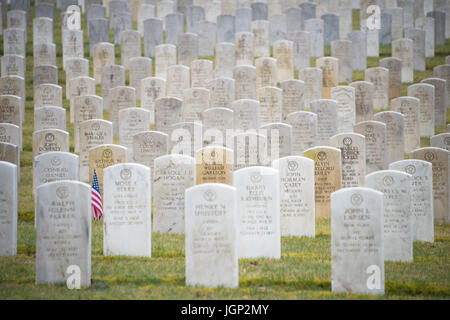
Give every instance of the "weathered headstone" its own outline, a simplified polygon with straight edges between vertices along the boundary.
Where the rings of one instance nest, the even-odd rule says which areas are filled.
[[[418,159],[427,161],[432,163],[433,179],[434,212],[434,221],[440,223],[450,223],[449,194],[449,152],[444,149],[433,147],[427,147],[414,150],[410,154],[412,159]]]
[[[238,255],[242,258],[249,258],[264,257],[280,259],[281,255],[280,218],[280,187],[278,170],[265,167],[248,167],[236,171],[233,176],[234,184],[236,188],[236,192],[240,195],[237,200],[237,206],[239,221],[239,238]]]
[[[340,133],[330,138],[330,146],[334,147],[341,150],[342,188],[363,186],[364,182],[366,163],[366,157],[365,136],[357,133]]]
[[[186,66],[180,65],[172,65],[167,68],[166,81],[166,97],[175,97],[181,99],[183,98],[183,90],[190,88],[190,68]]]
[[[48,152],[35,157],[33,164],[33,192],[40,186],[53,181],[66,180],[72,180],[79,181],[79,157],[75,154],[64,152]]]
[[[43,106],[45,107],[35,108],[34,113],[34,131],[37,131],[45,129],[55,129],[66,130],[66,111],[64,108],[56,106]]]
[[[118,145],[112,144],[102,144],[89,149],[89,183],[91,186],[93,182],[94,172],[97,175],[100,192],[100,194],[103,194],[103,175],[104,169],[108,167],[119,163],[123,163],[127,162],[127,148]]]
[[[233,184],[233,151],[227,148],[218,146],[208,146],[195,151],[196,167],[196,184],[211,183],[221,183],[231,185]]]
[[[235,49],[234,44],[225,42],[215,44],[214,55],[214,75],[216,78],[221,77],[233,77],[233,68],[235,65]],[[256,50],[255,53],[256,55]]]
[[[413,242],[411,204],[411,197],[412,175],[403,172],[394,170],[382,170],[367,175],[365,185],[384,194],[384,247],[384,261],[395,261],[412,262],[413,258]]]
[[[158,98],[155,102],[155,129],[162,132],[169,133],[172,125],[178,123],[182,121],[182,100],[178,98],[174,97],[164,97]]]
[[[292,126],[292,150],[291,154],[295,155],[302,154],[305,150],[314,146],[316,142],[317,135],[318,129],[318,117],[314,112],[299,111],[290,113],[286,117],[285,122]],[[279,157],[284,157],[281,153]]]
[[[322,19],[318,19],[314,18],[315,19],[309,19],[304,21],[305,27],[305,31],[309,32],[312,40],[311,44],[312,46],[312,57],[324,57],[324,23]]]
[[[412,177],[411,194],[411,224],[413,241],[417,241],[434,242],[434,226],[433,201],[432,166],[430,162],[419,160],[410,159],[396,162],[390,164],[388,169],[401,171],[410,174]]]
[[[446,84],[447,80],[438,78],[428,78],[422,80],[421,83],[429,84],[434,86],[435,91],[434,102],[435,102],[434,107],[434,112],[435,126],[446,126],[446,110],[448,102],[447,99],[446,89],[447,91]]]
[[[411,96],[420,99],[420,137],[429,137],[434,135],[435,119],[435,90],[433,85],[424,83],[420,83],[418,84],[414,84],[408,87],[407,92],[408,96]]]
[[[390,100],[401,96],[402,88],[402,60],[398,58],[388,57],[389,58],[384,58],[379,61],[379,66],[388,69],[389,74],[388,97],[389,101]]]
[[[77,266],[79,271],[79,282],[81,286],[86,287],[90,286],[91,280],[91,186],[77,181],[55,181],[40,186],[36,191],[36,283],[65,283],[73,270],[73,266]]]
[[[378,121],[369,120],[357,123],[354,127],[354,131],[364,136],[365,138],[365,143],[366,173],[368,174],[375,171],[387,169],[388,165],[386,158],[385,146],[386,142],[386,124],[382,122]]]
[[[104,169],[104,193],[103,191],[104,205],[103,239],[104,247],[104,256],[115,255],[140,256],[151,257],[151,190],[150,169],[140,164],[128,163],[120,163]],[[126,236],[127,241],[123,241],[123,236]]]
[[[399,97],[391,101],[391,107],[392,111],[395,111],[403,114],[405,119],[404,134],[405,143],[404,144],[404,152],[407,153],[415,149],[420,148],[420,100],[414,97]]]
[[[385,68],[381,67],[374,67],[372,68],[366,69],[365,74],[365,80],[370,82],[374,85],[373,100],[373,109],[388,109],[389,89],[389,70]]]
[[[280,230],[282,236],[300,236],[315,237],[315,219],[314,190],[313,186],[314,178],[314,162],[310,159],[298,156],[291,156],[282,158],[273,161],[272,168],[279,170],[280,184]]]
[[[159,157],[154,160],[153,185],[154,210],[153,229],[155,232],[176,234],[184,234],[185,228],[185,190],[194,185],[195,159],[186,155],[172,154]]]
[[[335,86],[331,88],[331,99],[337,101],[338,105],[337,131],[340,133],[347,132],[352,132],[356,119],[355,91],[355,88],[351,86]]]
[[[239,284],[238,253],[238,220],[236,204],[236,189],[227,185],[211,183],[188,188],[185,193],[185,228],[186,238],[185,242],[186,262],[186,285],[191,286],[220,287],[236,288]],[[210,233],[207,229],[214,231],[214,237]]]
[[[176,65],[177,63],[176,46],[169,44],[160,44],[155,47],[155,76],[166,80],[166,73],[169,66]]]
[[[339,190],[333,193],[331,197],[332,212],[331,217],[331,232],[332,236],[331,247],[332,291],[337,292],[372,294],[384,294],[385,283],[384,260],[383,217],[383,193],[366,188],[357,187]],[[357,221],[360,223],[350,223],[350,221]]]
[[[413,40],[405,38],[400,39],[392,41],[392,57],[398,58],[402,60],[402,66],[401,73],[402,83],[406,83],[413,82],[414,66],[414,59]]]
[[[83,121],[79,125],[79,170],[80,180],[86,182],[90,180],[89,173],[89,150],[94,147],[105,144],[113,144],[113,134],[112,123],[109,121],[101,119],[91,119]]]
[[[386,143],[384,147],[384,151],[386,154],[386,162],[387,164],[404,159],[404,133],[405,117],[401,113],[393,111],[384,111],[374,115],[374,120],[382,122],[386,124]]]
[[[308,149],[302,154],[306,157],[314,160],[315,167],[315,212],[316,218],[329,218],[331,214],[330,194],[341,188],[341,154],[340,150],[332,147],[319,146]]]
[[[0,243],[0,256],[13,256],[17,255],[17,232],[18,210],[18,180],[17,165],[3,161],[0,161],[0,179],[2,182],[0,185]]]

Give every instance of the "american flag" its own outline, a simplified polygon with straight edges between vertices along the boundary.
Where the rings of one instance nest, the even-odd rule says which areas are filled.
[[[96,171],[94,169],[93,182],[91,190],[91,200],[93,211],[93,219],[96,220],[101,220],[103,216],[103,212],[102,199],[98,182]]]

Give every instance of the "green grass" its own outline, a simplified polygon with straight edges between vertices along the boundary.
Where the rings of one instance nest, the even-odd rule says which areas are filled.
[[[14,257],[0,257],[0,299],[448,299],[450,295],[450,226],[441,224],[435,226],[435,243],[414,243],[414,263],[385,263],[386,295],[381,297],[350,294],[336,294],[331,292],[330,221],[325,219],[316,221],[316,239],[287,237],[282,238],[282,256],[280,260],[268,259],[240,259],[239,264],[239,289],[218,289],[189,288],[185,286],[184,236],[152,233],[152,258],[104,257],[102,251],[102,222],[94,222],[92,236],[92,287],[79,290],[68,290],[65,285],[35,285],[35,251],[34,206],[32,188],[33,76],[32,28],[28,28],[27,48],[26,109],[26,119],[23,126],[24,149],[21,155],[21,177],[19,191],[18,255]],[[415,72],[415,81],[431,76],[433,67],[444,63],[445,56],[450,53],[450,40],[445,45],[436,47],[436,58],[427,59],[427,72]],[[58,9],[55,14],[54,40],[57,45],[57,58],[60,84],[65,86],[65,78],[62,66],[60,18]],[[379,58],[368,58],[368,67],[378,66],[378,59],[390,56],[390,46],[381,46]],[[67,112],[67,126],[71,139],[71,151],[73,151],[73,129]],[[89,42],[85,30],[84,56],[89,58]],[[364,73],[354,72],[354,81],[364,79]],[[120,63],[120,48],[116,46],[116,63]],[[422,139],[422,146],[429,146],[429,139]],[[444,127],[437,127],[437,133],[445,131]],[[64,107],[68,110],[69,102],[64,99]],[[34,17],[34,9],[32,5],[30,17]],[[447,112],[447,123],[450,123],[450,114]],[[406,94],[406,83],[402,93]],[[100,95],[100,85],[96,91]],[[354,14],[359,17],[357,9]],[[3,42],[0,36],[1,47]]]

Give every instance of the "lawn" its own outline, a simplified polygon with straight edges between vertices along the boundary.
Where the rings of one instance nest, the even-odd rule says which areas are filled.
[[[0,257],[0,299],[448,299],[450,295],[450,225],[435,224],[435,243],[414,243],[414,263],[395,263],[389,262],[385,263],[386,295],[381,297],[350,294],[336,294],[331,292],[330,220],[326,219],[316,220],[316,239],[287,237],[282,238],[282,256],[280,260],[270,259],[239,259],[239,289],[218,289],[189,288],[185,286],[184,236],[152,233],[152,258],[104,257],[102,251],[102,222],[94,222],[92,236],[92,287],[79,290],[68,290],[65,285],[35,285],[35,251],[34,204],[32,192],[33,73],[32,27],[30,23],[27,38],[26,118],[23,127],[23,151],[21,155],[21,177],[19,191],[18,255],[14,257]],[[436,57],[427,59],[427,71],[415,73],[415,82],[431,76],[433,67],[444,63],[446,55],[450,55],[450,39],[445,46],[436,46]],[[59,68],[59,84],[65,86],[65,77],[62,69],[61,22],[59,10],[55,10],[54,40],[57,45],[57,60]],[[380,46],[380,58],[368,58],[368,67],[378,66],[378,60],[390,56],[391,46]],[[70,133],[71,149],[73,153],[73,129],[67,112],[67,128]],[[364,80],[364,72],[354,72],[353,81]],[[85,28],[85,57],[89,58],[89,44]],[[359,11],[354,10],[353,23],[356,30]],[[120,48],[116,45],[116,63],[120,63]],[[429,139],[422,139],[422,146],[429,146]],[[436,133],[444,132],[446,127],[438,127]],[[34,18],[34,8],[32,3],[30,16]],[[64,99],[64,107],[68,110],[69,102]],[[3,40],[0,36],[1,50],[3,54]],[[447,112],[447,123],[450,123],[450,112]],[[403,90],[404,96],[408,85],[404,83]],[[331,51],[326,47],[326,55]],[[100,95],[100,85],[96,93]],[[109,117],[105,111],[105,120]]]

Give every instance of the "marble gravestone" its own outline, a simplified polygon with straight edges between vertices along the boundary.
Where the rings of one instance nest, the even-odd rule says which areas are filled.
[[[34,90],[34,108],[37,108],[49,105],[52,106],[58,106],[62,107],[62,87],[54,84],[42,84],[35,87]]]
[[[157,77],[148,77],[141,80],[140,85],[141,89],[140,102],[140,107],[144,108],[150,112],[150,123],[155,125],[155,103],[157,99],[165,96],[166,92],[166,82],[164,79]]]
[[[230,108],[234,111],[233,115],[234,115],[233,123],[235,128],[245,131],[253,129],[253,130],[257,130],[260,126],[259,113],[260,115],[260,105],[259,101],[252,99],[238,99],[240,100],[235,100],[231,103]]]
[[[374,87],[373,83],[366,81],[357,81],[349,84],[349,86],[355,88],[355,111],[356,115],[355,118],[355,122],[358,123],[362,121],[367,121],[373,119],[373,105]]]
[[[166,97],[173,97],[183,99],[183,90],[190,88],[190,68],[186,66],[180,65],[172,65],[167,68],[166,79]]]
[[[404,38],[392,41],[392,57],[398,58],[402,60],[401,75],[402,83],[408,83],[413,82],[414,70],[414,57],[413,44],[413,40]]]
[[[446,132],[448,133],[443,133],[436,135],[432,136],[430,139],[430,145],[433,147],[444,149],[450,152],[450,133]]]
[[[13,256],[17,255],[17,233],[18,211],[18,174],[16,165],[5,161],[0,161],[0,179],[2,182],[0,185],[0,256]]]
[[[37,156],[34,158],[33,167],[33,192],[40,186],[53,181],[66,180],[72,180],[79,181],[79,158],[77,155],[66,152],[49,152]]]
[[[133,159],[133,136],[140,132],[145,131],[150,129],[150,112],[143,108],[126,108],[119,111],[118,132],[119,140],[119,144],[123,146],[127,147],[128,159]]]
[[[192,61],[190,65],[191,77],[190,84],[192,88],[196,87],[197,88],[206,88],[210,89],[211,82],[213,79],[213,62],[205,59],[198,59]]]
[[[412,177],[410,174],[395,170],[381,170],[367,175],[365,181],[365,186],[384,193],[384,233],[384,257],[385,261],[392,261],[413,262],[413,236],[411,222],[411,193]]]
[[[314,146],[316,143],[318,132],[318,115],[312,112],[300,111],[296,111],[298,112],[293,112],[287,115],[285,122],[292,127],[291,152],[284,155],[286,156],[293,154],[293,155],[302,154],[303,151]],[[280,157],[283,156],[282,152],[280,152]]]
[[[108,101],[110,112],[110,120],[113,124],[113,130],[114,136],[119,136],[119,114],[121,110],[128,108],[132,108],[136,107],[136,89],[132,87],[124,86],[117,86],[110,89],[108,93]]]
[[[80,273],[80,286],[89,287],[91,283],[91,186],[81,182],[64,180],[51,182],[43,185],[36,189],[36,284],[42,284],[65,283],[73,270],[71,266],[78,266]]]
[[[268,158],[272,160],[291,155],[292,153],[293,127],[289,124],[278,122],[274,122],[262,126],[258,132],[262,134],[267,137],[267,152]]]
[[[155,129],[165,133],[169,133],[172,125],[178,123],[182,121],[182,100],[175,97],[171,97],[167,96],[167,97],[158,98],[155,102]]]
[[[420,100],[420,115],[419,119],[420,127],[420,137],[430,137],[434,135],[435,125],[435,89],[433,85],[425,83],[418,83],[412,85],[408,87],[407,92],[408,96],[414,97]]]
[[[413,40],[413,64],[414,70],[422,71],[426,70],[425,62],[426,54],[426,34],[424,30],[418,29],[409,29],[405,30],[405,37],[409,39]]]
[[[331,279],[332,292],[339,292],[369,294],[384,294],[385,283],[384,268],[383,208],[383,193],[371,189],[360,187],[351,187],[334,192],[331,196],[331,248]]]
[[[184,98],[183,96],[182,114],[182,120],[186,122],[197,122],[202,121],[202,112],[209,108],[210,102],[210,91],[205,88],[200,88],[195,87],[183,90]]]
[[[357,133],[340,133],[330,138],[330,142],[329,145],[341,150],[342,188],[355,187],[363,186],[364,182],[366,162],[365,151],[365,136]]]
[[[142,96],[141,87],[141,81],[152,75],[152,59],[145,57],[132,57],[129,62],[129,78],[130,86],[136,89],[136,95],[138,99]]]
[[[330,137],[338,133],[337,123],[336,119],[338,118],[338,103],[336,100],[326,99],[318,99],[311,101],[310,106],[311,112],[317,114],[317,133],[314,142],[317,145],[328,145]]]
[[[37,131],[45,129],[55,129],[66,130],[66,111],[64,108],[55,106],[45,106],[43,107],[35,108],[34,117],[34,131]]]
[[[0,122],[0,142],[3,142],[11,144],[18,146],[19,149],[22,150],[22,132],[20,127],[14,124],[9,123],[5,123],[1,121]]]
[[[305,29],[304,31],[310,32],[311,39],[313,39],[311,43],[312,47],[311,54],[312,52],[312,57],[324,57],[324,21],[321,19],[314,18],[310,19],[304,21]]]
[[[74,148],[75,152],[79,152],[80,144],[80,136],[79,127],[81,123],[86,120],[95,119],[103,119],[103,100],[101,97],[94,95],[84,95],[80,96],[77,96],[72,99],[73,108],[74,112]]]
[[[235,81],[235,100],[242,99],[256,99],[256,67],[250,66],[244,65],[246,66],[237,66],[233,68],[233,78]]]
[[[434,222],[441,223],[450,223],[449,194],[449,152],[444,149],[433,147],[426,147],[414,150],[410,154],[412,159],[417,159],[427,161],[432,164],[433,178],[434,215]]]
[[[355,88],[351,86],[335,86],[331,88],[331,99],[337,101],[338,105],[337,129],[338,133],[348,132],[352,132],[352,130],[356,120],[355,90]]]
[[[154,212],[153,213],[153,231],[163,233],[184,234],[185,230],[185,190],[194,185],[195,159],[187,155],[173,154],[158,157],[154,160],[153,183]]]
[[[132,256],[151,257],[151,186],[150,169],[143,165],[132,163],[122,163],[110,166],[104,169],[104,184],[103,197],[104,209],[103,232],[103,252],[104,256],[121,255]],[[126,238],[126,242],[122,240]]]
[[[352,65],[352,42],[349,40],[336,40],[331,43],[331,56],[338,58],[338,63],[339,75],[338,82],[351,82],[353,77],[352,70],[353,72]]]
[[[257,166],[239,169],[233,175],[234,185],[239,196],[237,199],[237,214],[239,222],[238,255],[241,258],[251,258],[264,257],[277,259],[281,258],[280,216],[280,187],[278,170],[266,167]]]
[[[314,187],[314,161],[308,158],[297,156],[289,156],[272,161],[272,167],[279,171],[280,185],[280,228],[281,236],[315,237],[315,218]]]
[[[202,135],[202,126],[200,123],[188,122],[183,122],[172,125],[170,134],[169,135],[169,150],[171,154],[179,154],[188,155],[194,158],[195,154],[195,151],[201,148],[203,140]]]
[[[101,74],[101,95],[104,100],[104,109],[109,111],[110,107],[109,98],[110,90],[116,87],[121,86],[125,86],[125,67],[118,65],[107,65],[103,67]]]
[[[374,115],[374,120],[382,122],[386,124],[386,143],[383,147],[386,154],[386,160],[385,158],[387,164],[404,159],[404,133],[405,117],[401,113],[393,111],[384,111],[378,113]]]
[[[233,43],[221,42],[223,43],[217,43],[214,48],[214,78],[223,77],[228,77],[233,78],[233,68],[235,64],[235,47]],[[254,49],[256,55],[256,45]]]
[[[363,31],[352,31],[347,34],[347,39],[352,41],[352,66],[353,70],[365,70],[367,67],[367,34]]]
[[[389,89],[389,70],[385,68],[381,67],[374,67],[372,68],[366,69],[365,74],[365,80],[372,83],[374,85],[373,100],[373,109],[388,109]]]
[[[210,97],[209,101],[210,103],[210,107],[221,106],[229,108],[234,101],[235,93],[235,83],[234,79],[226,77],[219,77],[221,78],[216,78],[210,81],[209,85]]]
[[[387,169],[388,164],[386,160],[385,143],[386,145],[386,124],[382,122],[378,121],[369,120],[357,123],[354,127],[355,133],[359,133],[365,137],[365,141],[366,175],[374,171],[382,170]]]
[[[446,80],[447,96],[446,100],[447,104],[447,109],[450,108],[450,61],[447,61],[447,64],[442,65],[434,67],[433,70],[433,76],[437,78],[440,78]]]
[[[256,77],[255,82],[256,89],[267,86],[276,86],[277,82],[277,60],[273,58],[267,57],[262,57],[255,60],[256,73]]]
[[[54,151],[69,152],[69,133],[65,131],[58,129],[46,129],[33,132],[33,159],[38,155],[48,152]]]
[[[92,119],[83,121],[79,125],[79,169],[80,181],[86,182],[89,181],[89,150],[94,147],[104,144],[113,144],[113,140],[112,123],[109,121],[101,119]]]
[[[103,194],[103,175],[104,169],[108,167],[119,163],[123,163],[127,162],[127,148],[125,147],[113,144],[103,144],[91,148],[88,150],[89,154],[89,184],[92,185],[93,181],[94,172],[96,173],[98,180],[100,190],[100,194]]]
[[[280,122],[282,118],[282,90],[276,87],[267,86],[257,89],[257,99],[260,103],[260,125],[262,126],[274,122]]]
[[[115,57],[114,44],[106,42],[101,42],[94,45],[92,51],[93,49],[93,73],[96,83],[96,84],[101,83],[102,75],[102,68],[108,65],[113,65],[115,62]]]
[[[389,165],[389,169],[401,171],[410,174],[412,177],[411,194],[411,224],[413,240],[414,241],[434,242],[434,221],[433,194],[432,171],[432,164],[429,162],[421,160],[408,159],[395,162]]]
[[[311,45],[312,40],[311,33],[306,31],[298,31],[293,34],[291,39],[293,42],[293,51],[294,69],[299,70],[306,67],[310,67],[310,60],[312,56],[312,43]]]
[[[338,84],[339,71],[338,64],[338,59],[333,57],[322,57],[316,60],[316,66],[322,70],[322,98],[326,99],[330,99],[331,95],[332,87],[336,87]]]
[[[201,113],[201,116],[203,128],[203,146],[212,145],[220,145],[227,146],[228,143],[227,138],[227,130],[232,130],[234,126],[233,127],[234,111],[228,108],[219,107],[214,108],[209,108],[205,110]]]
[[[266,20],[253,20],[251,24],[251,31],[254,36],[254,55],[257,57],[270,57],[270,22]]]
[[[329,218],[331,215],[330,194],[341,188],[342,175],[341,164],[341,150],[332,147],[320,146],[308,149],[303,152],[304,156],[313,160],[314,161],[315,199],[315,212],[316,218]]]
[[[285,119],[287,115],[293,112],[300,111],[304,109],[304,82],[300,80],[294,79],[290,79],[284,81],[280,83],[280,87],[282,90],[282,99],[283,103],[282,108],[282,118]]]
[[[434,112],[435,126],[446,126],[446,113],[447,105],[450,101],[447,101],[447,93],[446,95],[447,87],[446,89],[447,80],[439,78],[426,78],[420,82],[423,83],[429,84],[434,86],[435,91],[434,100]]]
[[[234,170],[252,166],[259,166],[268,164],[269,160],[268,153],[268,144],[267,137],[260,133],[266,130],[258,130],[258,134],[255,130],[250,130],[245,132],[236,133],[233,138],[234,148],[234,165],[233,163]]]
[[[194,186],[185,191],[185,222],[186,286],[222,287],[235,288],[239,286],[238,251],[238,220],[236,202],[237,197],[235,188],[227,185],[215,183],[208,183]]]
[[[133,144],[133,162],[139,163],[145,165],[153,170],[154,164],[154,160],[158,157],[163,156],[168,154],[168,136],[166,133],[155,131],[142,131],[132,136]]]
[[[196,168],[195,173],[195,184],[212,183],[221,183],[231,185],[233,184],[233,150],[219,146],[208,146],[195,151]]]
[[[292,79],[294,78],[293,49],[293,42],[288,40],[277,40],[273,45],[273,56],[277,62],[277,82],[280,82]]]
[[[388,57],[389,58],[384,58],[379,61],[379,66],[388,69],[389,74],[389,78],[388,80],[389,84],[388,93],[389,100],[402,96],[402,60],[398,58]]]
[[[405,122],[404,127],[404,140],[405,138],[404,148],[405,154],[415,149],[420,148],[420,101],[418,98],[406,96],[402,96],[391,100],[391,109],[404,115]]]

